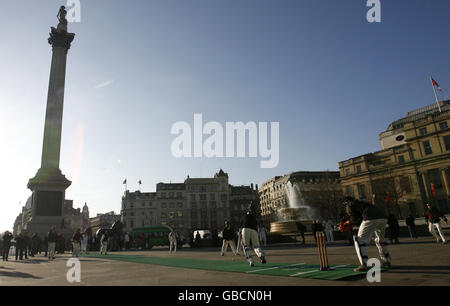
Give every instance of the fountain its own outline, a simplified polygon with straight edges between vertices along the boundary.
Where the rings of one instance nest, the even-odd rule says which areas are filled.
[[[289,180],[285,188],[286,195],[288,204],[288,208],[283,208],[278,211],[278,221],[270,223],[270,233],[275,234],[280,234],[297,233],[298,231],[296,223],[300,222],[304,225],[309,227],[311,223],[310,212],[310,207],[306,205],[304,199],[300,190],[296,183],[292,184]]]

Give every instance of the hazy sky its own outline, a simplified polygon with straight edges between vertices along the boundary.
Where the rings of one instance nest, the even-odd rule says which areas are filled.
[[[124,187],[121,182],[127,177],[129,190],[137,190],[139,178],[143,182],[142,191],[154,191],[158,182],[181,182],[187,177],[210,177],[222,167],[229,175],[231,184],[260,184],[274,176],[300,170],[337,170],[339,161],[380,149],[378,136],[391,122],[404,116],[408,111],[435,102],[429,77],[433,75],[443,89],[440,99],[450,99],[450,39],[450,0],[382,0],[381,23],[367,23],[365,0],[270,0],[81,0],[81,23],[69,23],[69,28],[76,36],[68,55],[60,170],[73,182],[66,195],[79,208],[87,201],[91,215],[114,210],[118,214]],[[46,102],[52,49],[47,41],[50,26],[56,26],[59,6],[68,3],[62,0],[0,0],[0,177],[1,195],[0,230],[12,229],[13,223],[31,192],[25,187],[40,167]],[[201,113],[205,121],[280,122],[280,160],[277,168],[260,169],[260,158],[173,158],[170,146],[175,137],[169,131],[176,121],[186,121],[193,125],[194,113]]]

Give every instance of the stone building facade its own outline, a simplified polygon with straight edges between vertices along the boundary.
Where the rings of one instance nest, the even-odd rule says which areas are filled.
[[[438,206],[444,212],[449,212],[449,206],[450,190],[449,186],[450,144],[450,101],[440,102],[441,110],[434,104],[409,112],[405,117],[391,123],[386,131],[380,134],[380,139],[382,150],[352,158],[339,163],[342,187],[345,194],[363,199],[374,200],[377,204],[384,207],[387,212],[391,212],[403,218],[410,214],[422,216],[426,202],[431,202]]]
[[[124,224],[124,230],[129,232],[134,228],[161,225],[168,225],[187,235],[192,231],[199,229],[216,229],[221,228],[226,220],[232,220],[232,215],[236,213],[230,205],[232,199],[235,200],[240,199],[241,195],[231,194],[234,187],[229,184],[228,174],[221,169],[211,178],[192,178],[188,176],[183,183],[158,183],[156,187],[156,192],[142,192],[138,191],[132,192],[126,191],[122,199],[121,219]]]

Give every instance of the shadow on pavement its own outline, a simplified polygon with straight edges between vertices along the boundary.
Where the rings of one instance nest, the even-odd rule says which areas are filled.
[[[399,273],[403,274],[412,273],[436,274],[450,274],[450,266],[410,266],[396,265],[388,270],[394,273]]]
[[[37,277],[31,274],[19,272],[18,272],[0,271],[0,276],[13,277],[24,278],[41,279],[42,279],[41,277]]]

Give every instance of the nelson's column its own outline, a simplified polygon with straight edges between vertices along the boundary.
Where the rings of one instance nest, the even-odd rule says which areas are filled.
[[[61,7],[57,16],[59,20],[57,28],[51,27],[51,32],[48,41],[52,48],[52,58],[46,112],[42,154],[41,167],[35,176],[29,180],[27,187],[32,191],[31,212],[31,219],[25,228],[30,232],[44,234],[48,232],[51,226],[55,226],[59,232],[63,226],[65,191],[72,183],[64,176],[59,168],[64,95],[67,53],[74,38],[75,34],[67,32],[67,23],[65,7]]]

